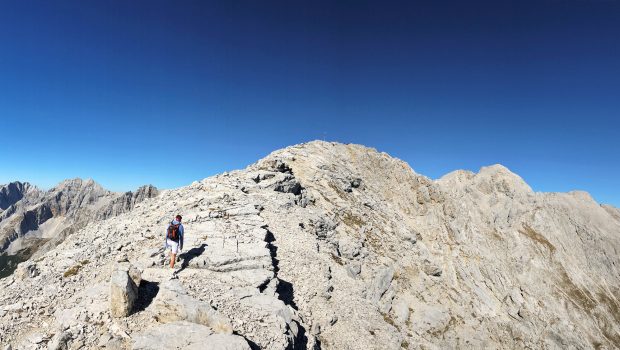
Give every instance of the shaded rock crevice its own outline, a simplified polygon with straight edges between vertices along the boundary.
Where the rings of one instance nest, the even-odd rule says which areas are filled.
[[[291,307],[293,310],[298,311],[298,307],[295,302],[294,287],[292,283],[282,279],[278,276],[280,262],[277,256],[278,247],[275,243],[276,239],[272,231],[266,226],[263,227],[268,231],[265,237],[265,241],[269,250],[273,266],[274,276],[273,280],[269,282],[275,281],[276,285],[275,292],[279,300],[281,300],[287,307]],[[300,320],[296,320],[292,320],[297,329],[294,333],[294,338],[290,348],[296,350],[307,349],[308,339],[306,333],[306,329]],[[260,286],[261,294],[267,288],[268,284]]]

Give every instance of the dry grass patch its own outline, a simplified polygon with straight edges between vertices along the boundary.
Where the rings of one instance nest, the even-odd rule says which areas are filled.
[[[523,224],[523,229],[517,231],[520,233],[524,235],[534,241],[544,246],[552,253],[554,253],[556,249],[554,245],[553,245],[543,236],[537,232],[527,224]]]
[[[331,256],[334,261],[338,264],[342,266],[343,264],[344,266],[344,264],[341,257],[338,256],[332,253]]]
[[[90,261],[88,260],[84,260],[73,266],[66,271],[64,272],[63,277],[66,278],[68,278],[77,275],[80,269],[84,266],[90,263]]]

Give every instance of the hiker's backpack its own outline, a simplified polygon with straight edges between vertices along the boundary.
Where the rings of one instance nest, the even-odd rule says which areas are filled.
[[[178,241],[179,239],[179,228],[180,224],[172,224],[172,222],[171,222],[167,230],[167,238],[174,241]]]

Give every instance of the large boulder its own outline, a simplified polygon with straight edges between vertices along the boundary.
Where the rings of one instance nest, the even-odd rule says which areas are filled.
[[[119,268],[113,271],[110,282],[110,310],[113,317],[125,317],[131,314],[136,300],[138,296],[138,286],[141,279],[139,271],[131,266],[120,265]]]
[[[36,264],[29,261],[25,261],[27,262],[20,263],[16,269],[14,273],[15,277],[19,280],[23,280],[27,278],[32,278],[36,277],[41,273],[36,265]]]
[[[127,272],[129,276],[137,287],[139,287],[142,280],[142,272],[139,268],[132,264],[126,261],[127,262],[121,262],[117,263],[114,267],[114,270],[118,270]]]
[[[158,293],[151,307],[151,311],[155,314],[158,321],[165,323],[169,323],[179,321],[187,321],[208,326],[216,333],[225,334],[232,334],[232,328],[231,321],[226,317],[220,314],[207,303],[195,299],[187,294],[181,284],[178,280],[171,280],[162,284]]]

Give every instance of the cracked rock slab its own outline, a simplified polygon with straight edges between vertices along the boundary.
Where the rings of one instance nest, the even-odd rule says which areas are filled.
[[[133,340],[132,350],[221,350],[251,350],[248,342],[241,336],[229,334],[217,334],[209,327],[194,323],[182,321],[178,321],[153,327],[137,335]]]

